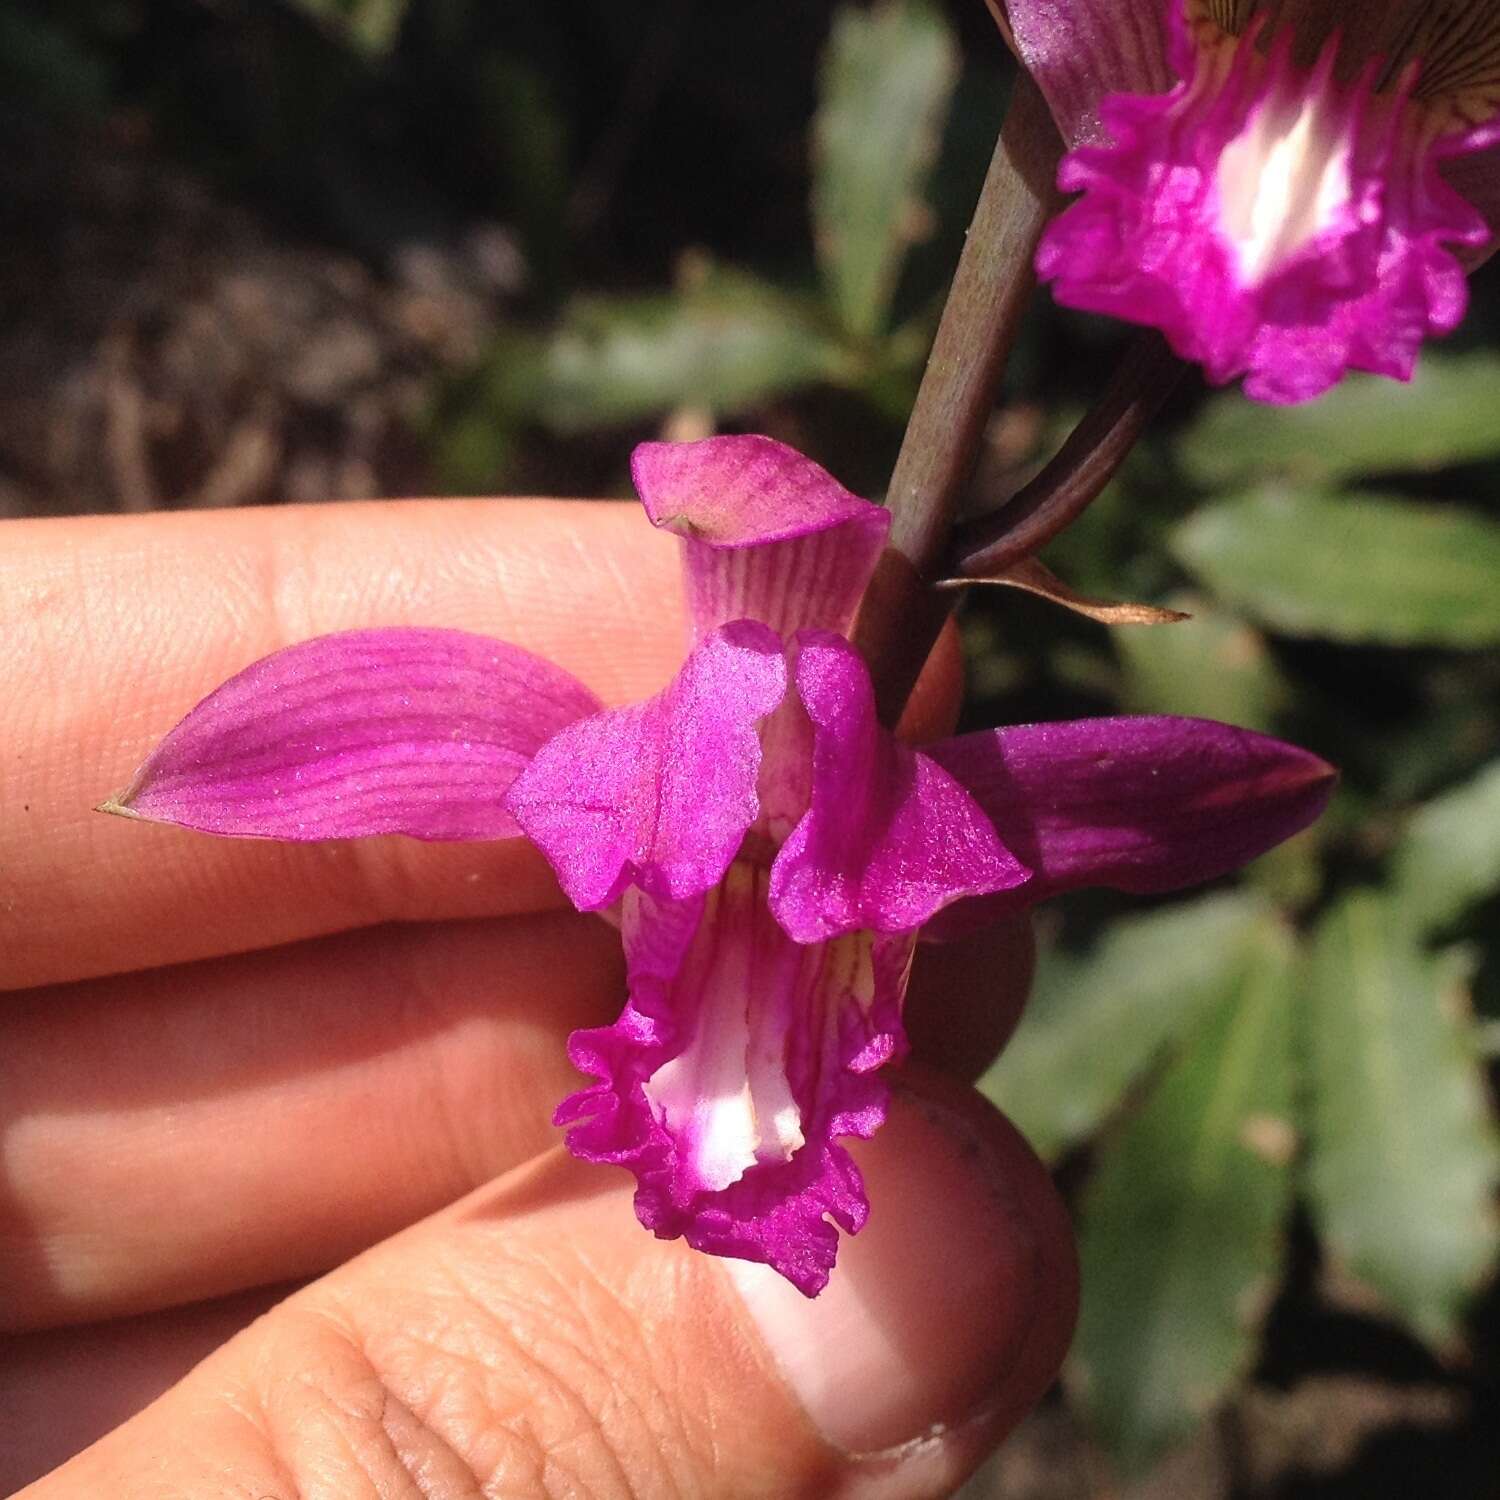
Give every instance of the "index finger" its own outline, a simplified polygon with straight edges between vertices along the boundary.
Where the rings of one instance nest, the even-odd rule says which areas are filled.
[[[542,859],[524,840],[441,846],[388,837],[308,846],[219,839],[96,815],[91,808],[125,781],[155,741],[203,695],[251,661],[298,640],[356,626],[426,625],[462,628],[505,639],[555,661],[612,704],[648,695],[668,679],[682,655],[682,609],[677,556],[632,504],[502,500],[394,502],[7,523],[0,560],[0,703],[8,704],[0,780],[0,988],[14,988],[241,951],[389,919],[475,916],[535,909],[560,900]]]

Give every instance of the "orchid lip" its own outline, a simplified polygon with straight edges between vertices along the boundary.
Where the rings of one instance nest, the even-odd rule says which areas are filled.
[[[666,1130],[682,1142],[703,1187],[714,1192],[728,1187],[759,1162],[786,1163],[805,1143],[801,1108],[792,1092],[774,1023],[775,999],[796,977],[785,972],[796,950],[755,944],[746,934],[739,942],[719,931],[721,906],[753,907],[763,875],[737,861],[704,915],[711,941],[709,955],[700,961],[695,1021],[687,1045],[652,1074],[643,1086],[648,1102]],[[754,915],[734,914],[747,922]]]
[[[627,1166],[637,1177],[636,1211],[642,1222],[660,1237],[684,1237],[698,1249],[768,1263],[810,1297],[823,1288],[834,1261],[839,1231],[858,1232],[869,1214],[862,1181],[840,1139],[870,1136],[884,1118],[887,1090],[879,1070],[905,1053],[899,1017],[914,940],[861,933],[810,946],[793,942],[776,924],[766,902],[767,871],[736,862],[715,890],[688,903],[661,902],[632,891],[624,902],[622,932],[632,995],[615,1025],[574,1035],[569,1055],[595,1082],[559,1107],[557,1122],[570,1126],[569,1147],[584,1159]]]

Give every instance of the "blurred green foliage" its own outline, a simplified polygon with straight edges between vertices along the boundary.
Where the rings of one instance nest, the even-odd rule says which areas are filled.
[[[1460,950],[1427,951],[1400,904],[1378,889],[1348,892],[1320,921],[1313,936],[1306,988],[1308,1160],[1306,1186],[1319,1227],[1342,1264],[1376,1289],[1424,1335],[1440,1343],[1454,1340],[1469,1293],[1495,1257],[1493,1196],[1497,1147],[1476,1069],[1477,1045],[1465,1002],[1469,957]]]
[[[1304,484],[1330,484],[1361,475],[1442,470],[1500,454],[1500,428],[1495,421],[1495,390],[1500,387],[1500,355],[1486,350],[1422,362],[1413,381],[1395,398],[1392,385],[1385,381],[1355,381],[1341,386],[1326,399],[1282,410],[1281,421],[1268,427],[1254,403],[1225,400],[1215,403],[1179,441],[1178,452],[1185,475],[1206,489],[1221,489],[1274,473]]]
[[[822,73],[820,106],[814,123],[813,223],[815,248],[827,294],[842,327],[853,337],[872,338],[883,332],[906,251],[923,233],[923,223],[930,210],[921,195],[940,143],[939,129],[957,75],[957,50],[942,17],[920,0],[865,10],[847,7],[836,15]]]
[[[297,0],[305,11],[334,28],[361,51],[376,58],[389,53],[395,42],[407,8],[407,0]]]
[[[1480,646],[1500,644],[1500,524],[1452,506],[1432,506],[1372,494],[1330,495],[1287,481],[1258,491],[1208,503],[1173,531],[1169,544],[1182,563],[1220,597],[1262,625],[1295,635],[1406,646]]]
[[[1500,524],[1485,509],[1500,488],[1499,309],[1491,298],[1454,349],[1429,350],[1411,387],[1356,377],[1317,403],[1287,411],[1190,388],[1047,562],[1078,589],[1189,609],[1186,625],[1108,632],[1005,590],[973,598],[964,612],[975,724],[1120,711],[1201,714],[1287,735],[1340,765],[1344,784],[1322,823],[1217,891],[1150,903],[1090,894],[1058,904],[1026,1021],[982,1086],[1075,1181],[1086,1300],[1067,1387],[1121,1465],[1135,1470],[1191,1434],[1252,1366],[1299,1204],[1328,1261],[1402,1324],[1445,1354],[1461,1346],[1474,1293],[1494,1271],[1499,1152],[1484,1041],[1500,1029],[1500,658]],[[140,4],[76,0],[0,11],[0,83],[28,109],[66,112],[155,99],[163,120],[193,118],[192,150],[237,183],[261,181],[316,228],[375,260],[394,239],[493,213],[517,229],[531,266],[530,301],[431,411],[433,466],[451,488],[490,492],[540,472],[552,489],[621,489],[628,446],[671,420],[776,431],[872,492],[888,470],[969,208],[1004,109],[1002,49],[963,48],[937,0],[883,0],[762,20],[668,5],[648,32],[616,7],[487,7],[474,0],[287,0],[256,12],[257,46],[278,57],[290,24],[314,28],[329,64],[275,72],[277,90],[224,85],[214,7],[162,0],[207,50],[170,85],[142,65],[158,38]],[[993,505],[1034,471],[1099,386],[1123,335],[1107,323],[1060,315],[1042,295],[1018,348],[977,501]],[[797,73],[782,25],[824,29],[820,62]]]
[[[713,263],[700,255],[684,255],[675,290],[622,296],[578,295],[546,333],[515,335],[496,342],[483,371],[471,378],[456,410],[444,417],[441,462],[452,488],[479,488],[505,462],[526,423],[537,423],[560,437],[650,419],[686,406],[708,417],[743,411],[792,390],[860,379],[860,355],[843,344],[823,305],[811,296],[777,287],[747,272]]]
[[[1096,1428],[1126,1467],[1138,1466],[1175,1440],[1186,1437],[1217,1403],[1228,1379],[1246,1368],[1256,1352],[1256,1314],[1267,1306],[1278,1276],[1282,1227],[1291,1203],[1294,1093],[1295,951],[1289,936],[1266,913],[1259,913],[1247,940],[1211,954],[1218,968],[1211,1004],[1186,1027],[1141,1101],[1120,1122],[1100,1156],[1083,1197],[1080,1226],[1081,1269],[1086,1291],[1068,1378],[1094,1417]],[[1191,945],[1213,936],[1200,928],[1208,906],[1191,911],[1200,931],[1181,935]]]
[[[1262,903],[1239,893],[1223,893],[1116,920],[1104,930],[1093,950],[1083,955],[1055,947],[1043,953],[1025,1023],[986,1079],[986,1089],[1004,1100],[1006,1110],[1040,1153],[1052,1159],[1092,1137],[1109,1119],[1133,1084],[1162,1058],[1164,1049],[1235,992],[1248,955],[1268,914]]]
[[[845,390],[893,428],[903,422],[915,390],[949,266],[917,266],[916,289],[902,284],[913,263],[912,251],[939,234],[940,212],[929,193],[960,71],[958,46],[942,14],[925,0],[882,0],[870,7],[847,6],[836,12],[820,70],[818,103],[810,134],[812,264],[774,282],[690,248],[679,257],[673,288],[645,294],[579,293],[540,334],[499,344],[482,373],[456,394],[439,429],[444,473],[458,487],[473,487],[506,463],[519,431],[532,424],[559,435],[629,424],[683,409],[716,424],[820,386]],[[998,127],[1000,92],[992,87],[987,102]],[[971,152],[975,143],[961,139],[949,152]]]
[[[1094,1426],[1126,1469],[1142,1468],[1193,1429],[1255,1361],[1257,1325],[1281,1276],[1288,1209],[1301,1202],[1330,1262],[1438,1352],[1462,1346],[1465,1313],[1496,1263],[1500,1145],[1469,986],[1498,956],[1484,908],[1500,887],[1500,804],[1495,657],[1478,649],[1499,641],[1500,526],[1458,496],[1493,494],[1500,433],[1479,415],[1492,407],[1496,368],[1489,356],[1433,352],[1414,391],[1355,378],[1313,407],[1288,412],[1216,395],[1127,469],[1110,498],[1058,550],[1101,586],[1122,550],[1159,600],[1194,612],[1187,625],[1121,634],[1112,647],[1057,639],[1039,676],[1082,686],[1101,707],[1211,715],[1287,734],[1342,764],[1345,785],[1322,824],[1246,871],[1237,894],[1188,899],[1136,916],[1099,901],[1069,917],[1059,947],[1044,959],[1029,1020],[983,1084],[1054,1161],[1085,1150],[1090,1168],[1078,1211],[1085,1272],[1084,1311],[1068,1381]],[[1427,421],[1420,444],[1391,443],[1409,395],[1420,405],[1435,391],[1467,407],[1467,422]],[[1151,987],[1158,975],[1152,1021],[1124,1043],[1119,1010]],[[1377,398],[1391,415],[1384,427],[1370,415]]]

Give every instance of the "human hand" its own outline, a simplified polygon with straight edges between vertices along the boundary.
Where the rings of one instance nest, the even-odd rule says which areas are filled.
[[[27,1495],[354,1497],[367,1495],[941,1495],[1038,1398],[1062,1359],[1076,1283],[1066,1223],[1045,1175],[1017,1136],[962,1082],[986,1064],[1018,1014],[1030,972],[1025,925],[920,955],[907,1006],[915,1054],[940,1072],[909,1069],[884,1130],[852,1149],[869,1181],[873,1214],[821,1298],[808,1302],[763,1267],[718,1262],[644,1233],[630,1210],[630,1178],[578,1163],[555,1148],[550,1111],[576,1084],[563,1048],[569,1030],[612,1021],[624,993],[617,939],[606,925],[566,909],[545,865],[526,843],[435,845],[380,839],[316,846],[213,840],[90,814],[188,705],[240,666],[287,643],[354,625],[462,626],[523,645],[573,671],[609,704],[639,699],[668,680],[682,653],[676,562],[633,507],[477,501],[9,523],[0,571],[9,729],[0,774],[0,1325],[19,1332],[0,1360],[0,1483],[10,1490],[137,1414]],[[910,727],[939,733],[957,692],[952,650],[929,673]]]

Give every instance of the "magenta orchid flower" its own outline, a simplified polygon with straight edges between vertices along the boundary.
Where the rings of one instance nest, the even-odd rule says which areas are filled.
[[[1255,733],[1197,720],[1145,716],[998,729],[910,749],[877,723],[869,672],[846,636],[887,536],[888,512],[847,492],[818,466],[765,437],[640,446],[632,470],[651,522],[681,536],[693,642],[677,678],[649,702],[607,710],[565,672],[517,648],[462,632],[403,628],[337,633],[261,659],[200,703],[152,753],[115,809],[212,833],[306,840],[397,832],[425,839],[531,838],[550,861],[574,905],[618,917],[630,996],[615,1025],[574,1034],[569,1056],[593,1081],[556,1112],[578,1157],[631,1169],[642,1223],[707,1251],[768,1263],[811,1296],[827,1282],[841,1229],[856,1233],[869,1213],[859,1173],[841,1141],[874,1133],[887,1104],[882,1069],[905,1053],[901,1008],[918,931],[971,929],[1061,890],[1094,883],[1151,893],[1217,877],[1312,821],[1326,802],[1333,772],[1315,756]]]
[[[1456,328],[1467,306],[1466,272],[1493,250],[1500,221],[1500,4],[1495,0],[993,0],[1018,56],[1038,81],[1069,147],[1058,178],[1063,190],[1083,194],[1052,223],[1041,244],[1036,265],[1061,303],[1161,329],[1176,354],[1199,363],[1215,384],[1243,377],[1247,395],[1279,404],[1318,396],[1352,368],[1409,380],[1424,339]]]

